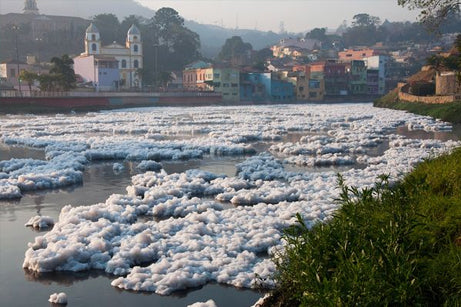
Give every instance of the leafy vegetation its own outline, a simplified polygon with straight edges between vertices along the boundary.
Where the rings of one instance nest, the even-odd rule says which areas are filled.
[[[434,29],[438,28],[451,14],[455,13],[459,13],[461,1],[457,0],[398,0],[398,4],[404,7],[409,7],[409,9],[417,9],[421,10],[420,15],[420,20],[431,28]]]
[[[218,59],[222,61],[229,61],[233,59],[234,57],[247,56],[247,53],[251,51],[253,49],[251,44],[243,42],[242,38],[239,36],[234,36],[228,39],[227,39],[220,52],[218,55]]]
[[[452,153],[423,163],[398,183],[390,187],[387,176],[382,176],[374,187],[361,190],[354,187],[347,187],[339,176],[341,207],[330,221],[317,224],[310,229],[304,224],[302,217],[298,215],[298,224],[286,230],[285,235],[288,244],[284,253],[275,259],[278,269],[276,276],[278,287],[264,304],[268,306],[384,306],[388,305],[417,306],[459,306],[461,302],[461,228],[461,148],[459,148]]]

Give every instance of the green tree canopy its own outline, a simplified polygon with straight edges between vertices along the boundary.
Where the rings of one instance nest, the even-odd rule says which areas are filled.
[[[398,4],[403,7],[407,7],[412,10],[415,9],[421,10],[420,15],[420,20],[432,29],[437,29],[446,18],[451,14],[460,12],[460,8],[461,2],[460,0],[398,0]]]
[[[96,26],[100,32],[101,40],[103,44],[109,44],[115,41],[120,41],[120,40],[124,41],[126,33],[122,34],[121,32],[120,23],[117,17],[113,14],[100,14],[93,17],[92,21]]]
[[[178,12],[171,8],[163,8],[157,11],[155,15],[146,26],[150,30],[153,46],[153,57],[156,61],[158,67],[153,68],[158,72],[163,71],[182,70],[185,65],[200,58],[200,40],[199,35],[184,26],[184,19],[179,16]]]
[[[68,90],[75,87],[76,79],[75,73],[72,67],[73,63],[74,63],[72,59],[66,54],[61,57],[54,57],[50,60],[53,66],[50,70],[50,74],[54,74],[57,78],[56,82],[58,87],[63,90]]]
[[[372,27],[376,28],[380,23],[380,21],[379,17],[373,16],[368,15],[370,14],[361,13],[360,14],[356,14],[353,18],[352,25],[355,27]]]
[[[354,16],[353,18],[352,27],[347,28],[347,31],[343,33],[343,38],[344,42],[348,47],[360,45],[365,45],[367,46],[372,45],[379,41],[383,39],[385,35],[385,28],[381,27],[378,27],[380,23],[380,18],[363,13]]]
[[[34,82],[34,81],[38,79],[38,75],[36,73],[25,70],[24,70],[20,72],[19,77],[22,81],[24,81],[28,84],[29,88],[29,91],[32,91],[32,85]]]
[[[220,60],[230,60],[235,57],[242,56],[253,49],[251,44],[243,42],[242,38],[239,36],[234,36],[228,39],[227,39],[220,52],[218,56],[219,61]]]
[[[326,32],[327,29],[325,28],[314,28],[314,29],[307,33],[306,32],[305,38],[310,39],[316,39],[322,42],[324,42],[325,41],[327,37]]]

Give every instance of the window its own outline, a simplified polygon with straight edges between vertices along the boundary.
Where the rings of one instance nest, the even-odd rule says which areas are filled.
[[[220,74],[218,73],[214,73],[214,78],[220,78]]]
[[[92,34],[91,39],[93,41],[97,40],[96,39],[96,35],[94,34]]]
[[[121,65],[122,68],[126,68],[127,64],[126,60],[122,60]]]
[[[138,68],[139,67],[139,63],[138,60],[134,60],[134,68]]]
[[[92,51],[97,51],[97,46],[94,42],[92,45]]]
[[[16,70],[13,68],[11,68],[10,71],[10,76],[14,78],[15,76],[16,78]]]
[[[133,36],[133,39],[136,40],[139,38],[137,36]]]
[[[238,85],[237,83],[233,83],[232,82],[231,87],[235,88],[239,86]]]
[[[138,52],[138,45],[134,45],[133,48],[134,52]]]

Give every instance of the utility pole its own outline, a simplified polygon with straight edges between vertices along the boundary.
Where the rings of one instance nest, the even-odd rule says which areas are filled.
[[[154,88],[157,88],[158,70],[158,48],[160,46],[156,43],[154,43],[154,78]]]
[[[15,47],[16,55],[17,71],[17,75],[19,91],[20,97],[22,97],[21,80],[19,74],[20,76],[20,68],[19,59],[18,40],[18,32],[19,28],[17,25],[13,25],[13,29],[15,34]]]

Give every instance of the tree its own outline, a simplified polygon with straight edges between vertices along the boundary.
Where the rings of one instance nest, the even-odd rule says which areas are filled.
[[[236,57],[245,56],[248,52],[252,50],[252,45],[249,43],[245,43],[240,36],[233,36],[225,41],[225,43],[222,48],[219,54],[218,55],[218,59],[221,60],[231,60]]]
[[[461,1],[459,0],[398,0],[398,4],[403,7],[407,7],[411,10],[416,9],[420,9],[421,11],[419,16],[420,20],[430,28],[434,30],[439,28],[441,24],[446,18],[448,16],[453,13],[459,13],[460,9]]]
[[[322,42],[324,42],[326,39],[327,38],[326,33],[327,28],[314,28],[314,29],[307,33],[306,32],[305,38],[310,39],[316,39]]]
[[[380,23],[380,18],[363,13],[354,16],[353,18],[352,27],[348,28],[346,32],[343,33],[343,39],[346,45],[349,46],[364,45],[368,46],[372,45],[381,40],[384,36],[382,31],[383,29],[381,26],[378,30],[378,26]]]
[[[156,13],[153,19],[153,22],[157,31],[158,31],[159,37],[163,38],[166,42],[171,41],[172,29],[179,27],[184,29],[184,20],[177,11],[171,8],[160,8]]]
[[[375,28],[380,24],[380,20],[379,17],[373,16],[368,15],[370,14],[361,13],[354,16],[353,15],[353,20],[352,25],[356,27],[366,27],[370,26]]]
[[[92,21],[96,26],[100,32],[101,41],[104,45],[109,44],[115,41],[124,41],[126,32],[124,33],[121,32],[120,23],[117,17],[113,14],[100,14],[93,17]]]
[[[50,70],[50,74],[55,74],[57,80],[57,84],[61,89],[66,91],[70,89],[75,87],[76,79],[75,73],[72,67],[73,63],[74,63],[72,59],[66,54],[61,57],[62,58],[54,57],[50,60],[53,66]]]
[[[155,69],[157,72],[162,71],[180,70],[188,63],[192,62],[200,58],[199,47],[200,49],[200,39],[197,33],[190,30],[184,26],[184,19],[179,16],[178,12],[171,8],[160,8],[146,26],[150,33],[151,45],[146,45],[145,51],[150,50],[158,65]]]
[[[34,82],[34,81],[38,79],[38,75],[36,73],[27,71],[28,70],[24,70],[20,72],[19,77],[21,80],[26,82],[27,83],[29,87],[29,91],[32,92],[32,85]]]

